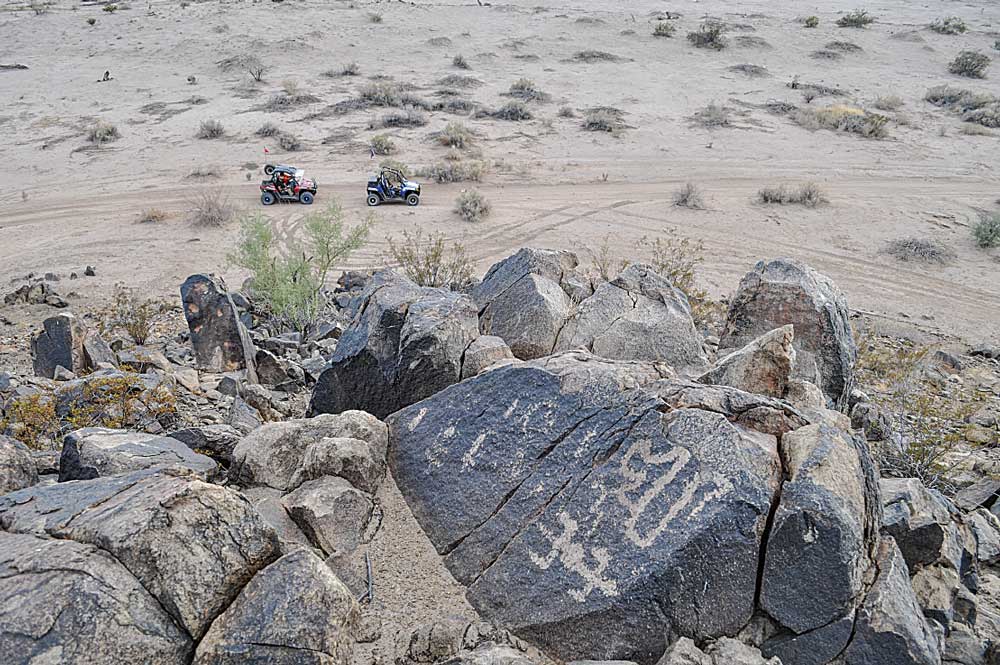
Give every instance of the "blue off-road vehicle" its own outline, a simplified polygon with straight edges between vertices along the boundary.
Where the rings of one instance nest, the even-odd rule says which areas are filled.
[[[398,170],[387,167],[382,167],[377,175],[369,180],[367,187],[367,202],[369,206],[377,206],[384,202],[403,201],[410,206],[417,206],[420,200],[421,184],[409,180]]]

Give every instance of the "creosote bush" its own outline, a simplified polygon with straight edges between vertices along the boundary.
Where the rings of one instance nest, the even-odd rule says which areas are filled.
[[[91,143],[97,145],[101,145],[115,141],[120,138],[120,134],[116,126],[110,123],[103,121],[98,121],[87,130],[87,140]]]
[[[790,187],[784,184],[774,187],[764,187],[758,193],[758,202],[765,204],[799,204],[811,208],[816,207],[828,201],[823,191],[817,184],[811,182],[795,187]]]
[[[698,30],[688,33],[687,38],[695,47],[720,50],[726,47],[726,41],[724,37],[724,24],[714,21],[707,21],[702,23]]]
[[[973,237],[978,247],[986,249],[1000,247],[1000,211],[987,214],[983,214],[973,228]]]
[[[400,267],[406,276],[419,285],[431,287],[446,287],[459,289],[471,283],[473,275],[473,267],[469,260],[464,246],[456,240],[449,249],[444,233],[433,233],[425,238],[419,226],[414,232],[404,230],[402,240],[398,242],[390,235],[386,239],[392,264]]]
[[[683,207],[693,209],[701,209],[705,206],[703,196],[699,187],[689,181],[682,187],[674,192],[672,198],[674,206]]]
[[[612,135],[617,136],[623,131],[624,127],[622,122],[620,113],[613,112],[613,110],[602,108],[588,110],[584,118],[582,126],[585,131],[595,131],[611,133]]]
[[[220,121],[212,119],[201,122],[196,137],[202,139],[215,139],[223,136],[225,133],[224,127]]]
[[[89,427],[102,427],[114,429],[137,429],[144,430],[154,425],[168,426],[177,419],[176,401],[172,393],[162,384],[151,388],[146,387],[139,375],[131,372],[88,380],[84,385],[81,399],[75,402],[66,419],[67,430],[74,430]]]
[[[395,142],[386,134],[379,134],[374,136],[373,136],[370,142],[370,146],[376,155],[388,155],[393,154],[396,150]]]
[[[967,26],[961,18],[954,16],[943,18],[937,19],[931,23],[929,27],[931,30],[940,34],[953,35],[965,33],[967,30]]]
[[[427,124],[428,120],[426,115],[420,111],[413,109],[404,109],[406,110],[395,111],[385,114],[378,120],[378,126],[385,128],[399,128],[423,126]]]
[[[949,72],[958,75],[971,78],[985,78],[987,69],[990,63],[990,57],[984,53],[968,50],[963,50],[959,54],[949,65]]]
[[[863,28],[875,22],[875,18],[868,13],[867,10],[859,9],[848,13],[838,19],[836,23],[837,27]]]
[[[448,183],[469,181],[474,182],[479,182],[486,171],[486,164],[480,161],[465,162],[453,160],[448,160],[436,164],[428,168],[418,170],[416,175],[433,179],[436,183]]]
[[[0,431],[23,443],[34,450],[45,450],[51,448],[61,438],[62,426],[56,411],[56,401],[54,395],[49,392],[44,392],[13,398],[7,406],[5,414],[0,420]]]
[[[470,189],[460,193],[456,200],[455,210],[465,221],[473,223],[479,222],[491,212],[491,204],[479,191]]]

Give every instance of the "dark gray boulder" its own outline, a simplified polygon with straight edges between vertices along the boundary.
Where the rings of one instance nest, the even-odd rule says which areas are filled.
[[[649,664],[661,656],[670,636],[689,635],[702,639],[734,633],[749,621],[754,609],[759,555],[768,514],[779,483],[780,467],[775,437],[738,426],[725,415],[695,408],[672,410],[652,392],[641,387],[657,381],[654,365],[604,361],[580,352],[495,369],[451,387],[390,417],[390,464],[397,483],[424,530],[483,617],[504,626],[558,658],[626,659]]]
[[[381,418],[459,381],[461,377],[462,357],[467,347],[479,334],[475,307],[468,296],[443,289],[420,287],[392,271],[383,271],[376,274],[365,290],[358,314],[342,335],[328,367],[320,377],[314,389],[310,406],[310,413],[337,413],[355,409],[365,411]]]
[[[212,478],[218,468],[218,464],[210,458],[195,452],[177,439],[138,432],[94,427],[76,430],[65,437],[61,454],[59,478],[60,482],[72,480],[85,480],[149,468],[174,466],[189,469],[204,479]]]
[[[21,442],[0,434],[0,495],[29,487],[37,483],[39,479],[36,466],[30,450]]]
[[[30,340],[34,375],[53,379],[57,367],[61,367],[74,373],[81,372],[86,366],[84,355],[84,343],[87,333],[86,328],[80,319],[70,313],[62,313],[44,320],[42,332]]]
[[[852,636],[854,627],[854,612],[821,627],[799,634],[789,631],[783,631],[771,637],[761,645],[761,652],[766,657],[776,657],[789,665],[826,665],[842,653]]]
[[[965,524],[958,521],[958,512],[951,501],[935,490],[924,487],[918,479],[882,478],[880,484],[884,507],[882,531],[893,537],[907,564],[911,574],[915,574],[921,567],[938,564],[947,565],[965,576],[974,557],[975,542],[974,536]]]
[[[401,632],[397,637],[395,662],[399,665],[410,665],[459,662],[474,665],[529,665],[536,661],[527,657],[528,646],[508,631],[484,622],[472,622],[457,618],[426,622],[407,632]]]
[[[193,451],[199,452],[227,465],[231,462],[233,451],[241,439],[241,433],[230,425],[222,424],[210,424],[170,432],[169,437],[180,441]]]
[[[562,250],[550,250],[530,248],[522,248],[517,253],[498,262],[489,269],[482,281],[473,290],[472,295],[480,311],[484,310],[487,306],[505,295],[515,284],[529,275],[535,275],[560,285],[565,284],[576,276],[575,271],[580,262],[573,252]]]
[[[513,354],[502,338],[489,335],[479,335],[467,348],[463,357],[461,379],[465,379],[477,375],[489,367],[513,359]]]
[[[789,324],[794,325],[794,347],[797,353],[796,364],[798,377],[814,383],[815,379],[807,368],[814,364],[820,376],[819,384],[834,409],[846,410],[853,383],[853,366],[857,352],[851,329],[846,298],[830,279],[802,263],[789,259],[776,259],[771,261],[761,261],[744,277],[732,299],[720,343],[720,351],[742,347],[756,338],[776,328]]]
[[[553,352],[560,331],[572,311],[573,303],[557,282],[535,274],[529,273],[510,286],[505,292],[487,305],[480,314],[479,325],[481,333],[502,338],[516,358],[528,360],[543,357]]]
[[[307,550],[297,550],[282,557],[257,574],[213,624],[197,648],[193,665],[345,665],[350,662],[358,616],[358,606],[350,592],[315,554]]]
[[[191,340],[198,368],[202,370],[219,373],[245,369],[249,381],[256,382],[254,364],[254,348],[246,330],[241,322],[236,308],[223,282],[212,275],[195,274],[189,277],[180,288],[184,313],[189,327]]]
[[[80,665],[96,663],[150,663],[160,665],[180,665],[190,662],[193,645],[191,638],[181,629],[131,573],[112,556],[92,545],[28,534],[17,534],[0,531],[0,652],[4,663],[11,665],[35,665],[41,663]]]

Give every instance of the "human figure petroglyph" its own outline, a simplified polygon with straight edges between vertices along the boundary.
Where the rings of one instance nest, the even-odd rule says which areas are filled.
[[[544,525],[538,524],[543,536],[551,543],[552,548],[544,557],[532,551],[528,553],[531,560],[540,570],[547,570],[554,562],[559,561],[566,569],[579,575],[583,580],[584,584],[582,588],[569,590],[570,596],[582,603],[595,589],[609,597],[618,596],[617,581],[603,577],[610,562],[610,555],[607,549],[600,547],[592,547],[588,554],[587,547],[573,540],[579,529],[579,523],[565,512],[561,512],[557,518],[562,528],[558,535]],[[594,560],[594,565],[588,565],[588,559]]]

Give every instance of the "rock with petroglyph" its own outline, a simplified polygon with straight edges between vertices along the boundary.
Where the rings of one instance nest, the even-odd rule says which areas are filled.
[[[719,359],[711,369],[700,376],[697,381],[705,384],[726,385],[749,392],[779,398],[785,397],[795,364],[795,352],[793,347],[794,327],[789,324],[766,333],[743,347]]]
[[[789,259],[776,259],[771,261],[761,261],[743,279],[731,302],[720,344],[720,351],[742,347],[775,328],[791,324],[794,328],[794,347],[796,351],[796,377],[812,382],[817,381],[812,368],[819,374],[818,385],[824,392],[833,408],[845,410],[853,383],[853,365],[857,352],[851,329],[846,298],[830,279],[802,263]]]
[[[218,464],[210,458],[194,451],[182,442],[174,438],[124,430],[94,427],[76,430],[65,437],[60,458],[59,481],[86,480],[154,467],[179,467],[191,470],[203,479],[212,479],[218,468]]]
[[[776,437],[732,422],[725,413],[695,407],[671,409],[652,389],[664,375],[652,364],[615,362],[576,352],[496,369],[453,386],[390,417],[390,466],[415,515],[457,580],[468,586],[467,597],[485,618],[504,626],[558,658],[630,659],[650,664],[664,652],[668,635],[690,635],[700,640],[734,633],[749,621],[754,609],[759,561],[765,526],[782,475]]]
[[[480,335],[476,309],[469,296],[438,288],[421,287],[395,272],[387,270],[377,273],[365,287],[357,314],[348,328],[343,332],[329,366],[320,377],[314,389],[310,407],[312,413],[337,413],[354,409],[366,411],[381,418],[459,381],[461,377],[463,356],[470,343]]]
[[[555,346],[556,351],[584,348],[599,356],[612,359],[660,361],[677,368],[703,369],[708,363],[702,348],[702,340],[694,325],[687,296],[648,266],[634,263],[610,281],[600,284],[591,296],[582,301],[560,331]]]
[[[87,331],[82,321],[71,313],[63,313],[43,320],[43,329],[31,342],[33,369],[36,376],[53,378],[57,368],[61,367],[75,373],[86,368],[84,347]]]
[[[250,381],[256,381],[254,364],[255,351],[246,329],[241,322],[235,305],[223,282],[212,275],[195,274],[189,277],[180,288],[184,313],[189,327],[191,340],[198,368],[207,371],[221,373],[245,369]]]

